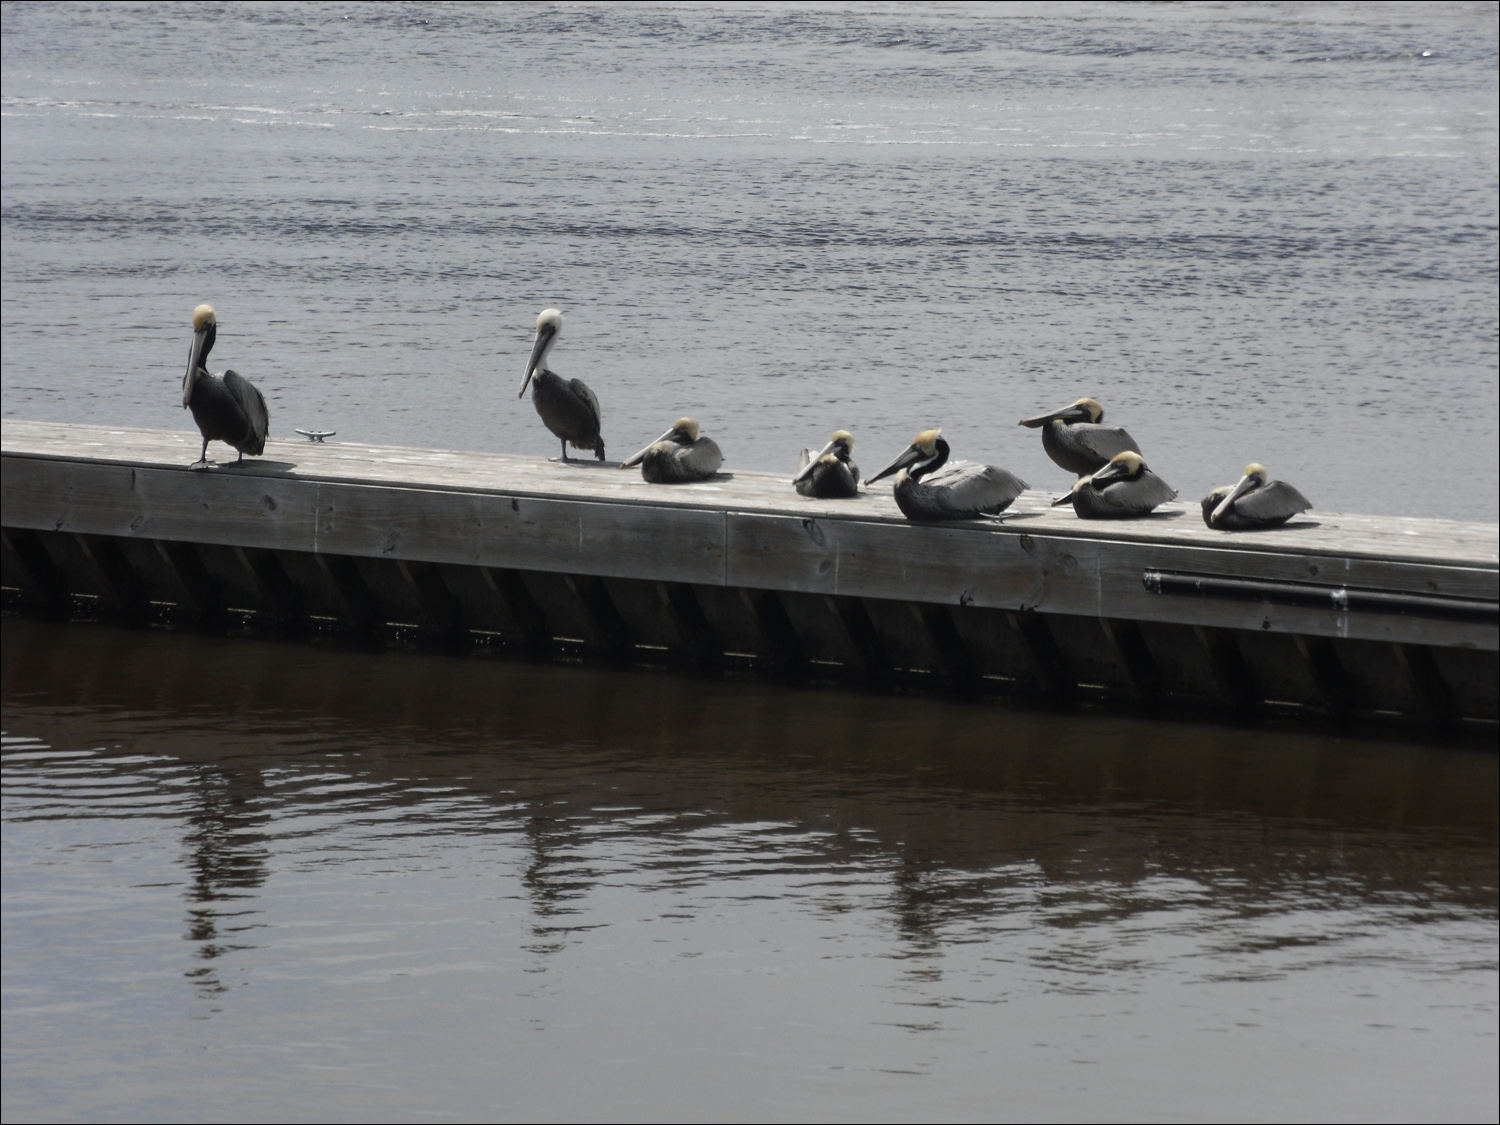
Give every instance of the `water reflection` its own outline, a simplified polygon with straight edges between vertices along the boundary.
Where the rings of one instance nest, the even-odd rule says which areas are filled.
[[[1359,1048],[1360,1027],[1438,1025],[1448,1066],[1468,1056],[1451,1039],[1494,1024],[1498,760],[1492,750],[1013,711],[1000,707],[774,688],[752,683],[403,654],[338,653],[297,646],[7,620],[4,636],[6,882],[14,902],[50,900],[26,875],[101,847],[81,825],[104,818],[124,841],[166,831],[175,842],[179,901],[186,898],[192,993],[212,1017],[233,1010],[235,1028],[289,980],[299,996],[270,1006],[283,1017],[314,993],[331,1013],[449,974],[462,983],[438,1007],[574,1037],[617,1003],[641,1033],[587,1049],[616,1051],[665,1081],[705,1040],[732,1034],[686,1014],[753,1007],[783,973],[803,982],[758,1023],[735,1024],[732,1057],[784,1050],[802,1061],[844,1051],[872,1073],[947,1074],[955,1046],[1014,1036],[1016,1066],[1034,1050],[1108,1061],[1089,1019],[1113,1042],[1155,1012],[1174,1036],[1185,1026],[1289,1033],[1264,991],[1290,981],[1298,1002],[1338,1012],[1364,995],[1379,1013],[1338,1031]],[[26,826],[47,822],[84,841],[32,854]],[[6,949],[26,947],[25,913],[8,906]],[[1197,1039],[1173,1049],[1212,1068],[1216,1046]],[[1057,1026],[1057,1006],[1101,1004],[1103,1009]],[[776,1028],[792,1012],[807,1028],[836,1021],[810,1038]],[[886,1032],[922,1039],[920,1050],[879,1040]],[[463,1038],[451,1051],[484,1050]]]
[[[649,840],[656,856],[633,876],[665,885],[722,876],[876,866],[888,872],[893,922],[914,942],[990,913],[995,903],[1028,879],[1092,896],[1101,884],[1133,889],[1154,880],[1190,879],[1212,889],[1214,900],[1262,903],[1275,887],[1297,881],[1304,895],[1395,894],[1479,905],[1493,895],[1492,863],[1473,866],[1462,844],[1496,833],[1496,755],[1467,749],[1025,712],[931,701],[788,691],[742,683],[438,658],[344,653],[7,621],[4,673],[7,723],[35,713],[67,732],[80,726],[181,764],[192,780],[183,794],[193,938],[210,960],[243,939],[234,919],[266,879],[268,823],[289,808],[414,817],[447,831],[513,832],[529,854],[524,876],[540,943],[571,933],[574,905],[611,871],[596,855],[624,840]],[[141,758],[104,752],[94,768],[132,776]],[[1125,893],[1108,908],[1122,916],[1160,905]],[[1368,846],[1390,831],[1403,834],[1399,852]],[[1072,925],[1064,909],[1049,924]]]
[[[226,989],[213,961],[235,951],[251,948],[248,933],[263,924],[257,920],[256,891],[265,883],[269,852],[258,829],[268,821],[268,814],[255,808],[266,794],[259,769],[199,767],[192,771],[190,809],[185,818],[185,864],[191,877],[185,895],[189,903],[186,938],[196,944],[193,956],[207,963],[186,971],[199,997],[207,1000]]]

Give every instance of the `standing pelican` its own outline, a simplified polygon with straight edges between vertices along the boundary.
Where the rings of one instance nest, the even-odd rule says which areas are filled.
[[[1085,519],[1113,519],[1145,516],[1159,505],[1176,498],[1177,493],[1163,480],[1148,468],[1140,454],[1132,450],[1116,454],[1103,468],[1093,474],[1078,479],[1069,494],[1053,502],[1054,507],[1071,502],[1078,517]]]
[[[1031,428],[1042,428],[1043,449],[1056,464],[1080,477],[1095,472],[1121,452],[1141,453],[1138,445],[1124,428],[1101,425],[1105,412],[1098,402],[1090,398],[1081,398],[1070,406],[1058,411],[1021,420],[1018,424]]]
[[[858,495],[858,466],[850,459],[854,438],[848,431],[840,430],[835,432],[827,445],[815,457],[810,449],[804,448],[799,455],[798,471],[792,481],[798,493],[811,498],[852,498]]]
[[[202,452],[194,467],[208,465],[207,447],[210,440],[219,440],[235,448],[239,454],[235,464],[242,463],[244,453],[261,456],[268,433],[268,414],[264,398],[256,387],[233,370],[227,370],[220,376],[210,375],[205,365],[216,338],[216,315],[211,305],[201,304],[193,312],[194,334],[182,390],[182,406],[190,410],[203,438]]]
[[[1213,490],[1202,500],[1202,512],[1205,524],[1212,528],[1227,530],[1258,530],[1280,526],[1296,515],[1311,508],[1311,503],[1294,487],[1284,482],[1269,480],[1266,469],[1258,463],[1252,463],[1245,468],[1242,478],[1233,488],[1222,486]]]
[[[947,464],[951,448],[936,428],[918,434],[912,444],[876,475],[864,481],[866,486],[895,472],[894,497],[899,508],[908,519],[915,521],[968,519],[999,515],[1029,486],[1024,481],[1002,468],[965,461]]]
[[[723,455],[713,439],[699,436],[699,423],[688,416],[677,420],[671,428],[655,441],[622,463],[619,468],[624,469],[640,464],[643,478],[649,483],[682,483],[702,480],[712,476],[723,463]]]
[[[537,317],[534,342],[518,397],[524,397],[528,385],[535,379],[534,406],[547,428],[561,440],[562,461],[572,460],[566,452],[570,442],[574,448],[592,450],[597,460],[605,460],[605,447],[601,435],[601,413],[598,399],[589,387],[578,379],[565,380],[545,366],[548,353],[557,340],[562,328],[562,314],[556,308],[547,308]]]

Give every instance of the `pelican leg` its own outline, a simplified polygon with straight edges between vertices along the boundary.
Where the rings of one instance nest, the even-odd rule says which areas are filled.
[[[241,464],[243,460],[243,451],[238,449],[238,455],[236,460],[233,464],[237,465]]]
[[[561,439],[561,460],[565,462],[572,460],[570,459],[567,453],[567,443],[566,439]]]
[[[200,458],[188,467],[195,468],[201,466],[205,467],[208,465],[207,454],[207,447],[209,439],[205,437],[203,440],[202,449],[200,454]]]

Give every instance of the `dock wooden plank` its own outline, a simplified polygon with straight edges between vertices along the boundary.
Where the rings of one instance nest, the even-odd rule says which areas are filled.
[[[1500,630],[1484,623],[1155,594],[1145,589],[1143,572],[1155,569],[1495,601],[1500,593],[1500,537],[1494,524],[1317,513],[1271,533],[1227,534],[1204,528],[1195,505],[1174,505],[1159,518],[1119,523],[1081,522],[1068,509],[1051,509],[1049,493],[1026,493],[1004,523],[978,521],[923,527],[904,520],[886,488],[852,501],[808,502],[775,474],[733,473],[689,486],[652,486],[635,474],[586,462],[570,465],[502,455],[270,442],[266,458],[204,472],[187,469],[198,448],[194,434],[6,421],[0,429],[5,527],[517,570],[1026,611],[1495,650]]]
[[[315,479],[320,481],[670,507],[684,507],[905,524],[885,481],[856,500],[816,501],[798,496],[789,483],[791,469],[784,475],[734,471],[732,453],[725,473],[706,483],[672,486],[648,485],[634,471],[622,472],[590,460],[569,464],[501,454],[272,440],[264,458],[196,473],[194,477],[251,476],[261,479]],[[1344,557],[1360,556],[1495,568],[1500,567],[1500,524],[1336,513],[1315,510],[1277,530],[1226,534],[1203,526],[1195,497],[1164,506],[1151,519],[1117,522],[1079,521],[1068,508],[1052,509],[1049,503],[1071,483],[1059,479],[1054,491],[1032,490],[1016,501],[1006,521],[1006,531],[1107,540],[1149,540],[1164,543]],[[35,422],[11,419],[0,423],[0,449],[4,454],[183,470],[198,456],[199,440],[194,433]]]

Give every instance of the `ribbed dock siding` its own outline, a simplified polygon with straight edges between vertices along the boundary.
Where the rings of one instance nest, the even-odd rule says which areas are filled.
[[[784,476],[731,471],[701,485],[653,486],[608,467],[487,454],[277,441],[242,467],[189,471],[199,443],[195,434],[9,421],[2,426],[4,581],[8,605],[33,611],[234,632],[337,633],[375,641],[395,634],[421,643],[685,664],[970,695],[1020,695],[1244,715],[1273,710],[1398,722],[1494,724],[1500,692],[1500,535],[1495,524],[1313,513],[1271,533],[1226,534],[1204,528],[1195,504],[1172,504],[1149,520],[1085,523],[1038,491],[1021,497],[1003,524],[910,525],[884,489],[851,501],[811,501],[795,495]]]

